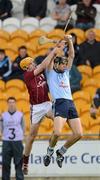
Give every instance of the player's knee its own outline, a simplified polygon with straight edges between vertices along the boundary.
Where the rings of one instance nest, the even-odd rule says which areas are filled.
[[[74,135],[78,138],[76,139],[81,139],[83,135],[83,132],[81,131],[79,132],[78,132]]]
[[[59,130],[55,130],[54,132],[54,136],[55,135],[59,137],[61,135],[61,131]]]
[[[31,138],[35,138],[37,135],[37,128],[35,131],[35,128],[32,132],[31,130],[30,136]]]

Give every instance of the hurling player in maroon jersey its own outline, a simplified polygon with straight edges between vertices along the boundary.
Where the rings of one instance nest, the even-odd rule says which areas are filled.
[[[31,129],[28,137],[26,141],[24,153],[23,160],[23,170],[24,174],[28,174],[28,163],[29,157],[31,150],[33,142],[37,134],[39,127],[40,123],[44,116],[47,116],[53,118],[52,111],[52,104],[49,99],[48,94],[48,88],[45,77],[42,72],[49,64],[57,53],[58,49],[59,48],[55,47],[43,62],[37,66],[35,62],[32,58],[28,57],[24,59],[20,62],[20,66],[24,71],[24,80],[28,90],[30,98],[31,112]]]

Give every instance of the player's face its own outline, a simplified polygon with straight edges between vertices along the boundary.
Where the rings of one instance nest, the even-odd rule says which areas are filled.
[[[36,68],[36,64],[34,62],[30,63],[30,65],[28,67],[28,71],[31,71],[35,69]]]
[[[63,71],[67,68],[67,63],[60,63],[62,64],[58,65],[58,70]]]
[[[0,61],[2,61],[4,59],[5,55],[4,53],[0,53]]]
[[[83,3],[87,6],[89,6],[91,4],[91,0],[83,0]]]
[[[11,98],[8,102],[8,109],[11,113],[12,112],[16,111],[16,101],[12,99]]]
[[[19,54],[21,58],[22,58],[26,57],[27,53],[27,50],[23,48],[19,50]]]
[[[65,4],[66,4],[67,0],[59,0],[59,4],[62,4],[60,5]]]
[[[87,38],[90,42],[91,41],[95,40],[95,33],[92,31],[90,31],[87,36]]]

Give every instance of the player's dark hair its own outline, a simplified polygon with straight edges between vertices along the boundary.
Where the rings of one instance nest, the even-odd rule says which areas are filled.
[[[54,65],[53,69],[58,73],[64,73],[64,70],[60,70],[58,67],[58,65],[62,64],[66,64],[67,66],[68,61],[67,57],[56,57],[54,60]]]
[[[65,57],[57,57],[54,59],[54,63],[56,63],[60,65],[62,63],[68,63],[68,59]]]
[[[37,56],[34,60],[34,63],[37,65],[41,64],[43,60],[44,60],[46,56],[45,56],[39,55],[41,56]]]
[[[9,100],[14,100],[16,103],[16,98],[12,96],[10,97],[8,97],[7,102],[9,102]]]
[[[5,54],[5,50],[4,49],[0,49],[0,54]]]
[[[18,51],[22,49],[26,49],[27,51],[27,47],[25,46],[20,46],[18,49]]]

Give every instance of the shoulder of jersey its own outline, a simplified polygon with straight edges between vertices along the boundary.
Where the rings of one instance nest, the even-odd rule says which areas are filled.
[[[18,110],[16,111],[17,113],[18,114],[23,116],[23,112],[22,112]]]

